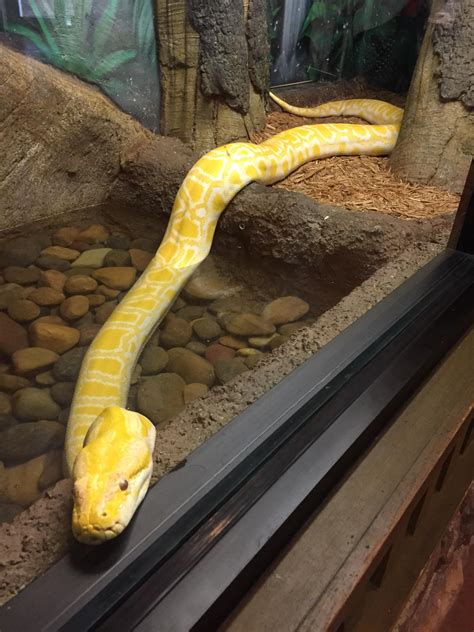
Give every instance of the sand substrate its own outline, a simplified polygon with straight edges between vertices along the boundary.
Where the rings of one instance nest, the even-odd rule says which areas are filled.
[[[226,385],[216,387],[202,398],[193,402],[165,428],[160,432],[155,455],[154,482],[168,472],[190,453],[304,361],[419,269],[442,249],[439,244],[428,243],[413,245],[362,283],[322,316],[311,326],[298,331],[291,336],[289,342],[278,348],[252,371],[239,376]],[[70,527],[71,489],[69,480],[62,480],[34,504],[16,517],[12,523],[0,525],[0,604],[4,603],[66,553],[71,541]]]

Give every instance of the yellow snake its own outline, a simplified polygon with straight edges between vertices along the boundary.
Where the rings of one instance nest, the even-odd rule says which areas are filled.
[[[308,117],[343,116],[358,116],[374,125],[331,123],[301,126],[280,133],[258,145],[251,143],[232,143],[214,149],[199,159],[186,176],[177,194],[165,236],[156,254],[140,278],[115,309],[90,346],[83,362],[76,387],[67,428],[65,450],[67,469],[74,482],[73,533],[78,540],[90,544],[97,544],[116,536],[126,527],[146,493],[152,473],[155,427],[145,416],[125,409],[132,371],[142,349],[192,274],[209,253],[218,219],[233,197],[251,181],[269,184],[280,180],[301,165],[311,160],[337,155],[386,155],[394,148],[403,113],[401,109],[381,101],[362,99],[332,102],[313,108],[295,108],[271,94],[272,98],[288,112]]]

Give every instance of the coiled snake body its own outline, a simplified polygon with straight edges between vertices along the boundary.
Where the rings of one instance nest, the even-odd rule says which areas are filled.
[[[148,489],[152,471],[155,427],[146,417],[125,408],[132,371],[139,355],[150,336],[162,320],[182,288],[209,253],[218,219],[228,204],[239,191],[253,180],[267,185],[285,177],[299,166],[311,160],[337,155],[384,155],[390,153],[396,142],[403,110],[381,101],[360,99],[328,103],[315,108],[296,108],[271,95],[286,111],[303,116],[357,116],[373,124],[328,124],[306,125],[282,132],[258,145],[250,143],[232,143],[214,149],[197,161],[185,178],[177,194],[165,236],[156,254],[141,277],[116,308],[90,346],[82,364],[68,422],[65,448],[67,468],[74,482],[73,532],[78,540],[90,544],[96,544],[115,537],[126,527]]]

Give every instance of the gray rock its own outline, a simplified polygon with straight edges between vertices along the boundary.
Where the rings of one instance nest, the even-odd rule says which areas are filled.
[[[58,382],[72,382],[76,380],[79,374],[80,368],[86,351],[86,347],[78,347],[70,350],[63,354],[55,364],[53,370],[54,376]]]
[[[58,382],[52,386],[50,390],[51,396],[57,404],[64,408],[71,404],[74,393],[75,388],[75,384],[71,382]]]
[[[216,363],[215,368],[215,372],[218,379],[221,384],[225,384],[238,375],[248,370],[243,358],[234,358],[227,360],[221,360]]]
[[[188,305],[190,306],[185,306],[180,309],[176,312],[176,316],[185,320],[189,322],[202,317],[205,311],[205,307],[197,305]]]
[[[103,261],[103,265],[107,267],[112,267],[131,266],[131,259],[130,255],[127,250],[112,249],[105,257]]]
[[[128,250],[130,247],[130,240],[127,236],[119,235],[111,235],[105,242],[106,246],[113,249]]]
[[[70,262],[59,258],[52,255],[42,255],[35,260],[35,264],[41,268],[47,270],[51,269],[63,272],[67,271],[71,266]]]
[[[132,241],[129,248],[135,249],[144,250],[151,253],[155,253],[157,249],[159,244],[154,240],[147,238],[137,238]]]
[[[184,408],[184,400],[183,393],[185,385],[184,381],[179,375],[172,373],[164,373],[157,376],[142,380],[138,388],[137,397],[137,403],[138,411],[156,424],[160,424],[168,421],[178,414]]]
[[[185,348],[196,354],[203,357],[207,349],[207,347],[204,343],[197,341],[195,341],[191,340],[186,346]]]
[[[11,503],[0,502],[0,523],[11,522],[14,518],[17,515],[23,511],[23,507],[19,505]]]
[[[14,416],[8,413],[4,413],[0,414],[0,432],[7,429],[8,428],[17,424],[18,422],[14,417]]]
[[[49,389],[40,389],[32,387],[27,387],[16,392],[12,400],[13,412],[16,417],[23,420],[56,420],[60,412],[60,408],[51,396]]]
[[[221,336],[222,330],[218,323],[210,318],[199,318],[193,322],[192,326],[195,334],[202,340],[206,341],[210,341]]]
[[[69,418],[70,412],[70,408],[68,407],[60,411],[58,418],[58,422],[64,425],[67,425]]]
[[[142,375],[151,375],[156,374],[165,369],[168,363],[168,354],[163,348],[156,346],[148,346],[144,351],[140,359],[140,364],[142,368]]]
[[[40,420],[35,422],[26,422],[11,427],[4,431],[0,435],[0,460],[7,465],[18,462],[24,462],[54,449],[60,448],[64,445],[65,431],[65,427],[61,424],[57,422]]]
[[[0,256],[0,267],[14,266],[25,267],[35,262],[41,251],[44,248],[43,241],[39,240],[34,237],[18,237],[20,238],[13,239],[2,245]]]

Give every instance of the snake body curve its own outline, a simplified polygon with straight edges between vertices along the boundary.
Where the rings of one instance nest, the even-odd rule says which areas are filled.
[[[390,153],[396,142],[403,111],[385,102],[361,99],[328,103],[315,108],[296,108],[271,95],[285,110],[302,116],[359,116],[373,125],[336,123],[305,125],[284,131],[258,145],[250,143],[231,143],[212,150],[197,161],[185,178],[176,196],[166,233],[154,257],[143,274],[116,308],[90,346],[83,361],[74,396],[67,428],[65,451],[67,469],[74,482],[73,532],[80,541],[96,544],[116,536],[125,528],[145,494],[151,478],[155,432],[153,424],[142,415],[125,409],[132,371],[142,349],[192,274],[209,253],[218,219],[233,197],[252,180],[267,185],[281,179],[309,160],[338,155],[384,155]]]

